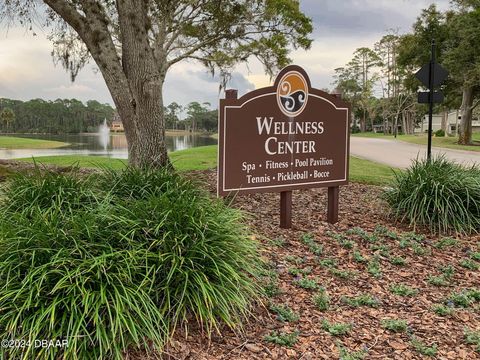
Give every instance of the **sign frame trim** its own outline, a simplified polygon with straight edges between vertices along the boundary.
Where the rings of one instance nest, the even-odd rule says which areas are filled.
[[[223,152],[217,151],[217,196],[224,196],[246,192],[251,194],[256,193],[280,192],[313,188],[328,188],[346,185],[349,183],[350,127],[351,106],[340,98],[325,92],[319,89],[312,88],[310,79],[304,69],[296,65],[290,65],[280,71],[275,82],[272,86],[262,88],[251,91],[238,98],[232,98],[220,99],[218,115],[219,133],[219,140],[222,144],[223,148]],[[345,121],[346,125],[345,138],[345,169],[343,179],[338,179],[323,181],[300,183],[294,183],[257,187],[225,189],[225,168],[226,134],[227,122],[226,115],[228,109],[241,108],[246,104],[257,99],[268,96],[276,96],[279,81],[284,74],[294,69],[304,75],[308,88],[308,97],[312,96],[326,102],[336,110],[340,110],[345,112]],[[219,125],[223,122],[222,127]]]

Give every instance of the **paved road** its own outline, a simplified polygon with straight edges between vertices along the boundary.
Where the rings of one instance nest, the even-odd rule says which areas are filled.
[[[377,139],[373,138],[351,137],[351,154],[358,157],[388,165],[393,167],[402,168],[408,167],[413,159],[426,157],[427,146],[413,144],[398,140]],[[434,147],[432,150],[432,155],[441,154],[445,154],[447,158],[461,163],[470,164],[477,162],[480,166],[480,152],[465,151],[459,150],[454,150]]]

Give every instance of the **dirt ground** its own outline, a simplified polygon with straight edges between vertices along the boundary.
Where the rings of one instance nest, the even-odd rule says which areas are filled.
[[[214,334],[210,340],[197,331],[192,331],[187,338],[178,334],[162,357],[168,359],[419,359],[427,358],[446,359],[480,359],[480,339],[466,337],[469,331],[480,331],[480,237],[438,237],[416,232],[404,225],[394,224],[389,220],[381,199],[382,187],[352,184],[341,189],[340,219],[337,225],[326,224],[326,188],[293,192],[293,230],[279,229],[279,194],[260,194],[236,197],[232,205],[250,214],[249,221],[255,235],[264,245],[264,256],[270,265],[263,278],[270,295],[263,306],[257,306],[241,333],[226,329],[220,334]],[[212,171],[194,175],[206,180],[210,191],[215,192],[215,175]],[[279,308],[286,310],[291,316],[285,315]]]

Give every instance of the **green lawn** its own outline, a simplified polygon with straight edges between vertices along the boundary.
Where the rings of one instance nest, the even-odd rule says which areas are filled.
[[[0,136],[0,148],[9,149],[26,149],[24,148],[33,149],[42,149],[55,148],[62,147],[68,145],[67,143],[56,141],[45,140],[25,138],[6,136]]]
[[[457,137],[432,137],[432,145],[435,147],[449,148],[459,150],[477,151],[480,152],[480,133],[474,133],[473,138],[475,145],[471,146],[461,145],[457,144]],[[427,145],[427,138],[426,134],[419,134],[417,135],[398,135],[397,138],[399,140],[411,143],[422,145]],[[394,140],[395,139],[393,135],[385,135],[382,133],[376,133],[369,132],[365,133],[352,134],[352,136],[357,137],[379,138],[384,139]]]
[[[212,168],[216,166],[217,158],[217,145],[212,145],[184,150],[171,153],[170,156],[175,168],[181,171],[196,170],[202,170]],[[393,170],[388,166],[357,158],[351,156],[350,163],[350,181],[379,185],[387,184],[393,177]],[[100,167],[110,167],[114,169],[122,169],[126,164],[126,160],[114,159],[105,157],[91,156],[49,156],[34,158],[39,163],[66,166],[77,165],[81,167],[93,168]],[[19,160],[32,162],[31,157]]]
[[[362,159],[351,156],[350,159],[350,181],[356,182],[377,185],[388,185],[394,176],[394,169],[386,165],[381,164],[367,160]]]

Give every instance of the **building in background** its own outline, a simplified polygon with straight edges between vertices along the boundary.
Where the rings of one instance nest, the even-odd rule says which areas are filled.
[[[451,135],[458,135],[458,129],[461,119],[461,112],[458,110],[448,112],[445,126],[446,130],[446,134]],[[432,121],[432,128],[433,132],[437,131],[442,129],[442,122],[444,119],[444,114],[434,114]],[[425,115],[423,120],[415,129],[415,133],[423,133],[428,131],[428,115]],[[480,118],[474,116],[472,122],[472,132],[480,132]]]
[[[113,132],[124,132],[124,127],[120,117],[118,114],[118,112],[115,112],[113,116],[112,122],[110,126],[110,131]]]

